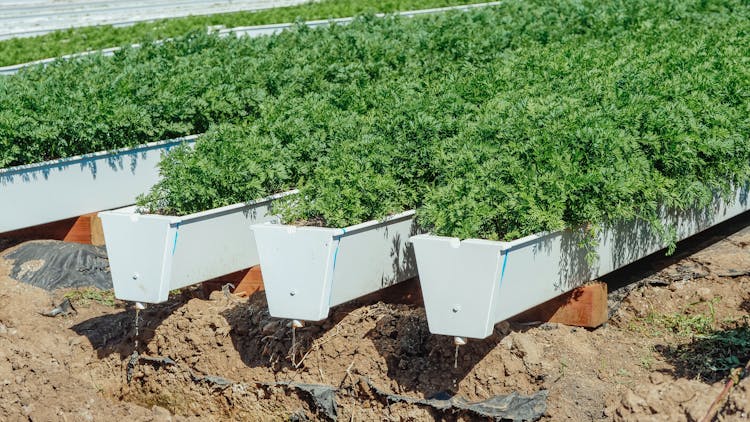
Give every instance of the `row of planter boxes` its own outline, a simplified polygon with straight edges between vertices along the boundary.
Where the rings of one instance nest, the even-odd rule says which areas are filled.
[[[0,170],[0,233],[69,218],[105,209],[121,208],[101,213],[116,295],[119,299],[150,303],[166,302],[170,291],[261,264],[270,312],[273,316],[301,320],[319,320],[327,318],[331,307],[419,275],[430,329],[433,333],[462,337],[483,338],[490,335],[495,324],[665,247],[664,242],[651,225],[637,221],[604,228],[593,242],[580,231],[571,230],[537,234],[508,242],[440,237],[422,233],[416,224],[413,211],[344,228],[282,226],[270,210],[275,199],[296,193],[292,191],[253,201],[180,217],[140,214],[132,204],[138,194],[148,191],[158,180],[158,163],[164,153],[178,144],[195,142],[195,136],[125,149]],[[748,186],[741,186],[730,199],[718,199],[709,209],[677,213],[663,211],[663,224],[675,227],[678,241],[748,210]],[[290,28],[288,24],[222,30],[222,35],[257,36],[275,33]],[[498,2],[400,13],[405,16],[494,5]],[[309,22],[310,26],[348,23],[352,18]],[[3,68],[0,72],[12,73],[26,65]],[[113,54],[116,49],[108,49],[101,54]]]
[[[538,234],[509,242],[447,238],[420,233],[412,211],[344,228],[282,226],[270,210],[274,200],[297,192],[291,191],[245,204],[239,204],[180,217],[139,214],[132,204],[138,194],[146,191],[158,181],[158,164],[163,154],[179,144],[195,144],[195,136],[101,153],[0,170],[0,233],[78,216],[105,209],[123,208],[101,213],[116,295],[119,299],[150,303],[166,302],[170,291],[261,264],[270,312],[275,317],[303,320],[320,320],[327,317],[331,307],[419,275],[430,329],[434,333],[462,337],[483,338],[491,334],[495,324],[665,247],[662,239],[649,224],[638,221],[604,228],[586,248],[580,230]],[[677,239],[683,239],[748,210],[748,186],[741,186],[732,198],[718,199],[707,209],[681,213],[663,212],[663,224],[676,227]]]
[[[116,295],[120,299],[151,303],[165,301],[170,290],[182,287],[256,265],[262,268],[270,314],[275,317],[315,321],[327,318],[331,307],[419,275],[431,333],[461,337],[484,338],[491,335],[495,324],[666,247],[663,239],[648,223],[636,221],[603,228],[593,241],[584,242],[583,232],[571,230],[537,234],[509,242],[450,238],[421,234],[413,211],[344,228],[310,227],[279,224],[269,207],[274,199],[296,192],[288,192],[251,203],[231,206],[182,217],[139,215],[131,208],[101,213]],[[714,205],[706,209],[679,213],[664,211],[663,222],[676,228],[677,240],[681,240],[748,210],[748,186],[743,186],[730,198],[717,198]]]

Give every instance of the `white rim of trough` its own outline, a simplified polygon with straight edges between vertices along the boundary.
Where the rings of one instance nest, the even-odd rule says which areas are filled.
[[[254,238],[250,226],[258,222],[278,221],[278,217],[271,212],[271,203],[277,199],[296,194],[297,190],[290,190],[245,203],[239,203],[182,216],[175,216],[138,213],[135,206],[100,213],[116,297],[122,300],[150,303],[160,303],[167,300],[170,291],[209,280],[258,265],[259,261]]]
[[[269,311],[272,316],[296,320],[319,321],[327,318],[331,307],[369,294],[416,276],[416,264],[409,238],[420,231],[416,225],[414,209],[390,216],[382,220],[373,220],[342,228],[319,227],[273,224],[257,224],[252,226],[257,244]]]
[[[181,142],[195,140],[201,136],[201,134],[197,134],[165,140],[152,142],[131,147],[125,147],[111,150],[99,151],[68,157],[10,167],[0,168],[0,177],[17,173],[22,173],[28,170],[35,170],[47,167],[53,167],[65,165],[75,164],[79,162],[91,161],[92,159],[118,156],[124,153],[137,152],[144,150],[148,150]]]
[[[163,153],[183,143],[192,144],[200,135],[189,136],[108,151],[101,151],[70,157],[0,169],[0,203],[11,204],[0,209],[0,233],[6,232],[74,217],[84,214],[133,204],[137,195],[153,186],[159,179],[158,165]]]
[[[423,234],[410,238],[415,251],[426,312],[431,333],[464,338],[485,338],[492,334],[494,325],[590,281],[643,258],[666,247],[665,240],[643,219],[605,225],[597,235],[597,241],[588,249],[579,244],[585,234],[582,230],[567,230],[535,234],[507,242],[478,239],[463,239]],[[668,227],[676,224],[678,242],[749,210],[748,192],[750,183],[741,188],[736,189],[730,200],[716,198],[713,204],[701,210],[662,211],[662,222]],[[588,254],[594,251],[595,261],[589,263]]]
[[[112,47],[103,49],[88,51],[64,55],[59,57],[47,58],[24,63],[0,67],[0,76],[12,75],[25,68],[49,64],[59,60],[68,60],[95,54],[100,54],[105,57],[113,55],[123,47]],[[275,34],[284,30],[294,27],[296,23],[271,24],[220,29],[216,32],[221,36],[229,36],[234,35],[238,37],[244,36],[255,37]],[[410,17],[456,11],[466,11],[481,8],[502,5],[502,1],[461,5],[427,9],[375,14],[376,17],[397,16]],[[327,26],[333,24],[347,24],[353,21],[355,17],[346,17],[327,20],[318,20],[308,21],[302,23],[312,28]],[[172,40],[168,38],[163,40],[158,40],[153,43],[159,44]],[[140,48],[142,44],[131,44],[129,48]]]

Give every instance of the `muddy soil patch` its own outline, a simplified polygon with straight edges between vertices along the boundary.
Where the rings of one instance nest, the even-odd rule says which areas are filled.
[[[11,265],[0,259],[0,420],[109,420],[125,417],[135,420],[330,420],[330,394],[334,395],[338,420],[477,420],[480,415],[455,404],[478,403],[497,397],[535,397],[543,391],[545,402],[544,420],[693,420],[703,416],[731,373],[747,356],[745,328],[750,300],[750,280],[745,263],[724,258],[748,253],[747,229],[696,256],[685,256],[620,293],[610,323],[593,331],[556,324],[526,325],[501,323],[490,338],[471,341],[457,352],[451,338],[430,335],[422,307],[395,303],[348,304],[334,309],[330,319],[292,331],[288,321],[270,318],[262,292],[246,299],[215,292],[206,298],[200,289],[186,289],[163,305],[150,306],[140,314],[139,335],[135,336],[135,310],[122,303],[113,304],[93,296],[64,290],[50,293],[9,278]],[[750,383],[745,377],[733,390],[718,414],[721,420],[737,420],[748,414]],[[78,311],[69,317],[49,318],[39,314],[58,303],[67,294]]]

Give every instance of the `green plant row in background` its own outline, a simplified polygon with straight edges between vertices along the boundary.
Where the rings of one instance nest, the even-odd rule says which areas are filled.
[[[30,38],[20,38],[0,41],[0,66],[6,66],[86,51],[133,44],[180,36],[192,31],[204,31],[210,26],[234,27],[292,22],[299,18],[310,20],[355,16],[362,13],[403,11],[475,3],[479,1],[465,0],[323,0],[295,6],[255,11],[167,19],[124,27],[103,26],[87,27],[65,30]]]
[[[656,223],[659,204],[682,209],[710,204],[716,192],[747,181],[750,168],[750,18],[748,5],[732,0],[684,1],[609,1],[536,0],[508,2],[497,8],[411,19],[361,19],[350,26],[311,31],[302,29],[263,40],[238,42],[237,51],[259,45],[284,62],[284,67],[258,66],[236,73],[257,101],[240,125],[214,127],[193,151],[184,148],[162,162],[164,181],[140,201],[142,205],[161,212],[186,213],[256,198],[295,186],[302,192],[279,207],[286,221],[343,226],[417,207],[421,224],[440,235],[510,239],[544,230],[638,218]],[[228,63],[241,61],[239,52]],[[225,43],[208,38],[203,43]]]
[[[24,70],[17,75],[0,78],[0,168],[130,146],[192,134],[204,133],[212,123],[237,121],[258,116],[260,104],[267,107],[280,98],[294,98],[304,88],[295,81],[301,67],[311,60],[322,60],[327,63],[328,58],[316,56],[315,51],[306,51],[296,57],[291,57],[288,52],[303,49],[299,35],[264,38],[259,40],[222,38],[197,31],[162,45],[147,43],[141,48],[126,48],[111,57],[95,55]],[[315,39],[317,35],[307,34],[304,39]],[[406,1],[390,5],[412,5]]]

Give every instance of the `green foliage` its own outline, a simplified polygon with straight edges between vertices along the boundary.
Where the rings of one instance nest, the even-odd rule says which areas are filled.
[[[638,0],[534,0],[510,1],[494,8],[407,19],[362,17],[351,25],[314,30],[304,27],[261,39],[222,39],[198,33],[162,45],[124,51],[112,59],[93,57],[29,72],[0,85],[0,164],[53,151],[66,154],[83,144],[141,142],[210,129],[194,150],[180,149],[161,164],[165,180],[140,201],[143,206],[169,213],[187,213],[253,199],[294,186],[301,194],[279,206],[286,220],[343,226],[417,207],[420,222],[435,233],[465,238],[512,239],[535,232],[639,218],[653,223],[668,237],[672,228],[657,225],[658,204],[681,209],[709,204],[716,191],[726,193],[733,183],[746,183],[750,169],[750,54],[750,7],[739,0],[676,1]]]
[[[724,192],[731,183],[747,181],[750,156],[749,98],[740,86],[750,83],[746,55],[736,47],[747,43],[747,6],[725,2],[637,2],[637,11],[618,1],[600,5],[563,2],[559,8],[578,7],[583,15],[570,9],[560,15],[563,21],[587,17],[570,35],[549,33],[544,40],[519,49],[488,65],[488,72],[500,81],[491,85],[491,99],[480,106],[475,118],[459,136],[441,140],[436,146],[437,187],[428,194],[420,213],[421,221],[436,232],[466,238],[512,239],[534,232],[607,221],[640,218],[657,224],[658,203],[680,209],[709,204],[717,190]],[[668,238],[672,228],[660,228]]]
[[[720,297],[716,297],[710,301],[693,303],[676,312],[664,314],[652,312],[632,325],[636,330],[650,337],[676,336],[678,342],[670,345],[657,345],[655,349],[672,364],[676,375],[691,378],[698,378],[711,382],[725,378],[732,369],[744,366],[750,358],[750,321],[746,315],[736,319],[716,320],[716,308],[722,306]],[[652,359],[649,355],[641,364],[648,369]]]
[[[292,185],[291,179],[295,176],[292,166],[293,160],[289,151],[277,140],[258,136],[254,129],[228,125],[219,125],[208,132],[196,146],[195,152],[188,146],[178,147],[165,157],[161,165],[161,172],[166,176],[164,181],[138,201],[143,204],[148,205],[152,210],[174,215],[186,209],[209,209],[264,196],[269,192],[287,191]],[[214,163],[224,163],[219,169]]]
[[[204,31],[209,27],[223,26],[227,28],[277,23],[293,22],[298,19],[314,20],[353,16],[364,13],[379,12],[391,12],[449,6],[477,2],[470,0],[323,0],[294,6],[255,11],[175,18],[137,24],[125,27],[114,27],[109,25],[78,28],[59,31],[31,38],[19,38],[0,41],[0,67],[81,52],[181,36],[192,31]]]
[[[701,314],[693,314],[677,313],[662,315],[658,314],[649,316],[649,322],[665,328],[669,331],[681,337],[692,337],[698,335],[707,335],[713,331],[714,324],[713,309],[711,315]]]

